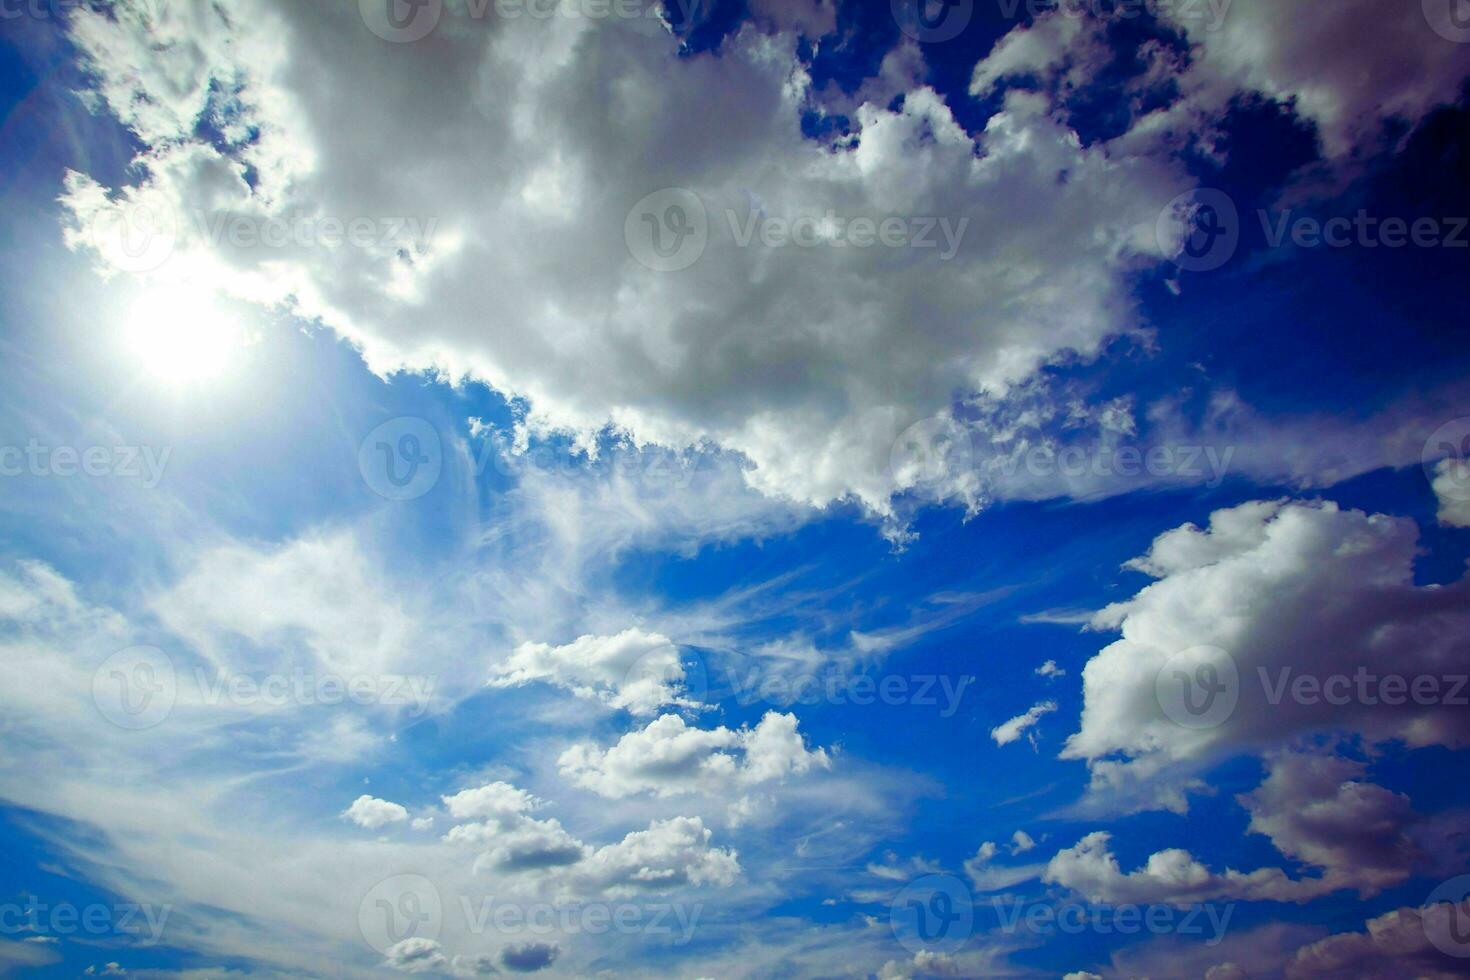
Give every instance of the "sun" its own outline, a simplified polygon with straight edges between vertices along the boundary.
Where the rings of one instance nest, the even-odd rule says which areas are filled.
[[[242,356],[245,340],[240,326],[221,310],[209,291],[186,287],[151,289],[138,298],[129,314],[125,328],[125,343],[147,373],[159,382],[174,386],[190,385],[218,379]]]

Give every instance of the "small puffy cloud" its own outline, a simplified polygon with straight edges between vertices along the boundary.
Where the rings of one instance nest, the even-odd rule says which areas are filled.
[[[366,829],[378,829],[389,824],[401,822],[409,818],[407,810],[401,805],[364,794],[356,799],[340,816]]]
[[[794,715],[769,711],[753,729],[732,730],[722,727],[711,730],[693,728],[677,715],[663,715],[643,729],[626,734],[606,751],[586,742],[571,747],[562,754],[558,764],[564,777],[603,796],[617,798],[644,792],[665,796],[694,792],[714,793],[802,774],[813,768],[829,768],[831,762],[823,748],[807,750]]]
[[[664,705],[691,705],[683,695],[684,669],[677,649],[667,637],[633,627],[613,636],[584,635],[570,643],[558,646],[529,642],[521,644],[506,661],[496,667],[490,682],[491,687],[504,688],[540,681],[564,688],[580,698],[599,700],[613,708],[623,708],[637,715],[650,715]]]
[[[1039,667],[1033,672],[1039,676],[1050,678],[1065,676],[1066,671],[1058,666],[1054,660],[1048,659]]]
[[[500,962],[506,969],[516,972],[535,972],[549,967],[560,954],[560,947],[554,944],[538,942],[529,942],[524,944],[510,945],[503,949],[500,956]]]
[[[1013,833],[1012,837],[1011,854],[1017,854],[1024,853],[1035,848],[1036,844],[1035,840],[1023,830],[1018,830]]]
[[[1437,462],[1431,485],[1438,502],[1437,518],[1440,524],[1456,527],[1470,527],[1470,460],[1447,458]]]
[[[1030,729],[1037,725],[1043,716],[1058,709],[1055,701],[1045,701],[1035,705],[1024,713],[994,728],[990,734],[998,746],[1002,746],[1015,742]]]
[[[614,897],[638,894],[647,891],[662,891],[683,886],[708,884],[728,886],[739,876],[741,870],[735,850],[710,847],[711,832],[698,817],[676,817],[668,820],[652,822],[646,830],[629,833],[622,841],[598,849],[574,870],[583,883]]]
[[[436,819],[432,816],[426,816],[424,817],[414,818],[411,822],[412,829],[417,830],[430,830],[433,826]]]
[[[449,962],[439,942],[421,937],[415,937],[403,940],[389,947],[385,952],[384,965],[398,971],[413,974],[436,972],[442,972]]]
[[[925,977],[956,977],[964,975],[961,964],[948,954],[938,951],[925,949],[916,952],[912,960],[904,961],[890,960],[883,965],[878,974],[878,980],[908,980]]]

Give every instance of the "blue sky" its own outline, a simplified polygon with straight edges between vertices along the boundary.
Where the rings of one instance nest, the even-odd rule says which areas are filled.
[[[1448,977],[1470,972],[1465,779],[1470,621],[1470,355],[1462,314],[1470,297],[1470,36],[1450,2],[1076,4],[771,2],[526,4],[138,2],[11,5],[0,22],[0,240],[10,273],[0,304],[0,643],[9,666],[0,739],[0,974],[62,976],[1069,977]]]

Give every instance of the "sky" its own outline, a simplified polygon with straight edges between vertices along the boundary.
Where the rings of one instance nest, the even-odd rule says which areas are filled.
[[[1438,978],[1470,975],[1470,578],[1470,11],[1462,0],[319,0],[0,1],[0,634],[0,975],[51,977],[597,977]]]

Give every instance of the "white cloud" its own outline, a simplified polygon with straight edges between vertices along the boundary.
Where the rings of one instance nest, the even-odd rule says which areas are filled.
[[[366,829],[378,829],[391,823],[401,822],[409,818],[407,810],[401,805],[364,794],[360,796],[342,813],[342,817]]]
[[[991,735],[997,745],[1003,746],[1019,739],[1030,729],[1036,725],[1044,715],[1058,710],[1055,701],[1045,701],[1035,705],[1023,714],[1003,723],[992,730]]]
[[[1332,503],[1253,502],[1213,513],[1208,529],[1188,525],[1162,534],[1132,567],[1157,579],[1130,599],[1107,607],[1094,618],[1096,628],[1119,629],[1123,635],[1090,659],[1083,672],[1085,702],[1079,731],[1070,737],[1061,756],[1089,761],[1097,791],[1120,791],[1136,779],[1174,767],[1195,765],[1226,752],[1270,748],[1309,731],[1355,733],[1374,741],[1401,739],[1411,746],[1462,745],[1469,732],[1463,710],[1453,706],[1454,677],[1464,673],[1456,652],[1456,638],[1470,630],[1470,578],[1440,587],[1414,584],[1417,526],[1410,520],[1341,509]],[[1233,663],[1238,679],[1216,680],[1239,694],[1233,708],[1223,687],[1219,724],[1186,726],[1165,713],[1155,686],[1175,683],[1172,677],[1159,678],[1174,656],[1205,647],[1229,656],[1213,666],[1225,671]],[[1400,696],[1379,682],[1388,676],[1439,678],[1437,698]],[[1320,689],[1297,687],[1303,675],[1323,685]],[[1177,809],[1177,791],[1164,794]]]
[[[1039,667],[1034,672],[1036,675],[1048,678],[1052,678],[1065,676],[1066,672],[1064,669],[1058,667],[1054,660],[1048,659]]]
[[[663,796],[694,792],[719,794],[831,766],[824,749],[807,750],[794,715],[768,712],[754,728],[735,731],[722,727],[706,730],[690,727],[677,715],[663,715],[640,730],[628,733],[606,750],[589,743],[579,743],[564,751],[557,762],[564,777],[605,797],[617,798],[645,792]]]
[[[1011,854],[1017,854],[1024,853],[1035,848],[1036,844],[1035,840],[1023,830],[1016,830],[1012,836]]]
[[[1431,485],[1438,503],[1437,518],[1441,524],[1456,527],[1470,527],[1470,460],[1446,458],[1436,464]]]
[[[664,705],[693,705],[681,693],[685,674],[678,650],[667,637],[632,627],[612,636],[583,635],[571,643],[558,646],[529,642],[521,644],[506,661],[496,666],[490,684],[494,687],[510,687],[540,680],[565,688],[580,698],[600,700],[611,707],[626,709],[635,714],[648,716]]]

